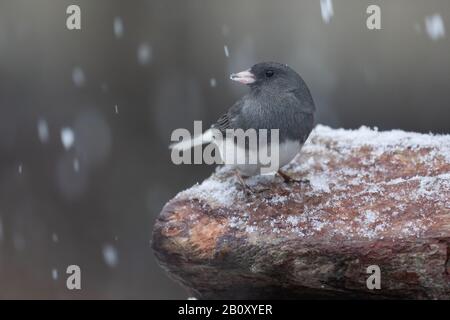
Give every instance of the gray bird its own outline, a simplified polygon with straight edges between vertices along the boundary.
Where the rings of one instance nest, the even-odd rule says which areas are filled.
[[[290,162],[297,154],[313,129],[315,106],[309,90],[306,84],[299,74],[286,65],[274,62],[263,62],[255,65],[249,69],[238,73],[232,74],[230,79],[249,86],[250,92],[237,101],[210,129],[200,136],[188,141],[183,141],[175,144],[170,147],[177,150],[185,150],[204,143],[215,143],[219,148],[221,157],[225,164],[234,167],[237,171],[240,182],[245,186],[241,176],[252,176],[260,174],[262,165],[258,156],[261,151],[258,144],[254,146],[249,145],[248,140],[244,144],[238,144],[236,140],[226,135],[226,131],[240,129],[245,131],[249,129],[268,129],[267,145],[270,146],[275,142],[270,139],[271,130],[277,129],[279,134],[278,145],[278,167],[276,171],[286,182],[293,181],[290,177],[279,169]],[[230,148],[237,148],[237,155],[232,162],[225,160],[224,152]],[[258,153],[256,163],[242,163],[242,159],[247,160],[252,152]],[[224,140],[218,142],[213,134],[214,129],[223,133]]]

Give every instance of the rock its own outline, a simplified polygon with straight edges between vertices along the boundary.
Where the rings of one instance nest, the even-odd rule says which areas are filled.
[[[310,182],[285,184],[280,177],[264,176],[249,178],[248,184],[261,191],[247,197],[240,189],[232,172],[223,167],[202,183],[180,193],[164,207],[154,227],[153,247],[160,264],[195,297],[202,299],[274,298],[283,299],[312,298],[383,298],[450,299],[450,136],[427,135],[400,131],[379,132],[365,127],[353,131],[317,126],[302,151],[284,171],[298,179],[306,179]],[[381,289],[369,290],[366,284],[368,278],[367,267],[377,264],[381,271]]]

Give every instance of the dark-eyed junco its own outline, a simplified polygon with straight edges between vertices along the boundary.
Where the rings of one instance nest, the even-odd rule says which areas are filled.
[[[249,86],[250,92],[237,101],[214,125],[201,136],[188,141],[183,141],[175,144],[170,147],[177,150],[185,150],[200,144],[214,142],[219,148],[222,159],[226,158],[223,153],[229,146],[236,147],[236,139],[225,139],[219,142],[215,140],[211,130],[221,131],[226,137],[226,132],[230,129],[254,130],[267,129],[269,138],[267,142],[269,146],[274,142],[270,140],[270,132],[274,129],[278,129],[278,166],[273,171],[278,173],[287,181],[290,177],[278,169],[289,163],[300,150],[313,128],[315,107],[310,91],[304,81],[296,72],[286,65],[274,62],[263,62],[255,65],[248,70],[237,73],[231,75],[230,79]],[[260,174],[262,165],[259,160],[254,164],[242,163],[234,163],[224,160],[224,164],[234,166],[242,175],[249,176]],[[243,158],[248,159],[248,152],[260,151],[258,145],[254,151],[248,143],[244,146],[237,146],[241,151],[247,153]]]

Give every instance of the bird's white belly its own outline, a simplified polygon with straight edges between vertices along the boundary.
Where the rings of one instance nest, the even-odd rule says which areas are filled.
[[[291,140],[287,140],[277,146],[275,145],[270,145],[259,148],[259,150],[255,149],[245,149],[236,145],[232,140],[225,139],[224,142],[217,143],[221,158],[224,164],[224,165],[231,166],[239,170],[243,174],[247,176],[252,176],[262,174],[273,174],[280,168],[292,161],[292,160],[298,153],[301,150],[302,144]],[[272,157],[272,151],[274,154]]]

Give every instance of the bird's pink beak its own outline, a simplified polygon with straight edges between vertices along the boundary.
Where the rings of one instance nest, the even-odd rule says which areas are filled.
[[[255,82],[256,81],[255,76],[250,70],[250,69],[237,73],[234,73],[230,75],[230,78],[231,80],[239,82],[243,84],[251,84]]]

